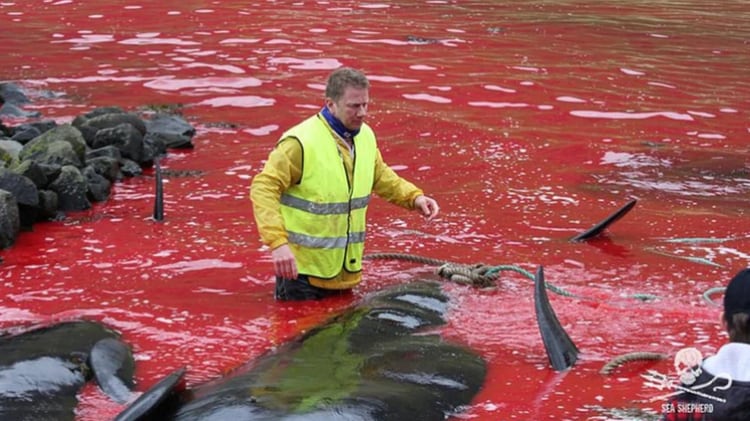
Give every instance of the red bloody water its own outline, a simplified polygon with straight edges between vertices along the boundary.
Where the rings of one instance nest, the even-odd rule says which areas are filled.
[[[477,290],[461,285],[445,285],[453,306],[444,338],[473,347],[487,359],[490,371],[484,388],[460,419],[627,419],[603,408],[659,409],[661,391],[647,387],[639,376],[648,367],[674,376],[672,362],[630,364],[605,377],[598,370],[614,356],[633,351],[674,352],[691,345],[710,355],[726,340],[718,323],[720,310],[700,298],[709,287],[721,286],[750,260],[750,162],[748,158],[750,38],[750,6],[739,0],[723,1],[720,9],[704,1],[396,1],[390,2],[304,1],[33,1],[0,1],[0,79],[61,94],[53,99],[36,97],[31,108],[63,124],[96,106],[118,105],[131,111],[149,105],[183,104],[183,114],[198,128],[193,152],[171,152],[165,160],[165,222],[153,222],[153,173],[117,184],[109,201],[59,222],[38,224],[1,255],[0,329],[84,317],[102,321],[120,331],[136,352],[138,389],[142,391],[176,367],[187,366],[190,385],[213,379],[296,335],[370,292],[431,274],[434,268],[400,261],[370,261],[354,297],[315,303],[282,304],[273,301],[270,257],[259,241],[248,196],[249,184],[283,130],[319,109],[326,75],[341,64],[363,69],[372,80],[370,117],[387,162],[440,201],[442,216],[433,223],[377,199],[371,206],[367,252],[400,252],[467,263],[518,266],[530,271],[543,264],[548,282],[593,300],[550,295],[558,317],[582,352],[574,369],[559,374],[550,369],[535,322],[531,282],[516,272],[504,272],[496,290]],[[574,245],[566,240],[589,227],[632,198],[640,200],[634,210],[596,241]],[[92,386],[82,392],[78,420],[109,420],[121,409]],[[659,298],[646,303],[631,297],[639,292]]]

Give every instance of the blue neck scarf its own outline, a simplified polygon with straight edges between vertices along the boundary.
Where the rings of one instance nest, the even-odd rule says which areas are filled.
[[[329,109],[325,106],[322,107],[321,114],[332,129],[340,136],[344,139],[350,142],[354,140],[352,139],[359,133],[360,129],[352,130],[346,128],[342,122],[332,114]]]

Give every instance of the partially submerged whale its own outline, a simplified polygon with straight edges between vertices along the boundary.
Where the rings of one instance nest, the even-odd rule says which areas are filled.
[[[266,355],[239,368],[227,376],[189,390],[170,394],[163,382],[145,393],[121,414],[116,420],[199,420],[203,421],[222,420],[358,420],[362,421],[443,420],[469,403],[482,387],[488,370],[482,357],[467,347],[446,342],[433,329],[445,323],[448,306],[447,299],[437,283],[419,282],[399,286],[378,294]],[[181,374],[179,370],[165,379],[166,384],[174,385]]]
[[[179,421],[329,420],[382,421],[417,420],[443,420],[471,402],[484,383],[487,368],[484,360],[469,348],[444,341],[433,329],[445,323],[448,301],[437,282],[418,282],[398,286],[379,293],[298,338],[221,378],[190,390],[176,391],[185,369],[178,369],[145,393],[117,417],[116,421],[174,420]],[[579,351],[557,319],[546,293],[542,266],[536,272],[534,295],[537,320],[547,356],[553,368],[560,371],[573,367]]]
[[[115,421],[156,421],[347,420],[364,421],[441,420],[458,413],[473,400],[484,384],[488,368],[484,359],[469,348],[443,340],[437,329],[445,323],[449,305],[439,283],[423,281],[400,285],[376,294],[297,338],[220,378],[190,389],[184,387],[185,368],[179,368],[134,400],[133,385],[133,359],[129,347],[120,341],[118,334],[96,322],[84,321],[67,322],[0,338],[0,420],[73,420],[79,389],[94,376],[101,389],[116,401],[129,404]],[[543,271],[540,267],[536,277],[535,300],[537,304],[537,317],[548,357],[556,370],[567,369],[575,363],[577,350],[555,317],[544,289]]]
[[[0,420],[12,420],[57,421],[74,420],[78,392],[89,379],[95,376],[105,394],[123,404],[130,398],[133,385],[134,362],[129,348],[119,339],[119,335],[98,323],[89,321],[72,321],[34,329],[15,335],[0,336]]]

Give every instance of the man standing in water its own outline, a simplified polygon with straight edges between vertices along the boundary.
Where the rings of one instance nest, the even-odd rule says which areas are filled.
[[[439,204],[414,185],[397,175],[382,159],[373,130],[364,122],[369,102],[369,81],[362,72],[349,68],[339,68],[328,77],[325,93],[325,104],[320,112],[286,131],[270,154],[263,170],[253,180],[250,194],[257,226],[263,242],[270,247],[276,278],[275,297],[280,300],[319,299],[348,290],[360,283],[366,226],[366,211],[372,192],[399,206],[420,211],[429,221],[439,213]]]

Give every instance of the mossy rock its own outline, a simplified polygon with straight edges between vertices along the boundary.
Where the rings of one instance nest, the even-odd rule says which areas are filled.
[[[46,164],[74,165],[80,167],[85,163],[86,144],[79,130],[69,124],[65,124],[54,128],[42,134],[25,145],[19,154],[19,160],[22,161],[27,159]],[[68,144],[72,154],[68,152],[68,148],[61,143]],[[67,162],[61,162],[62,159]]]

